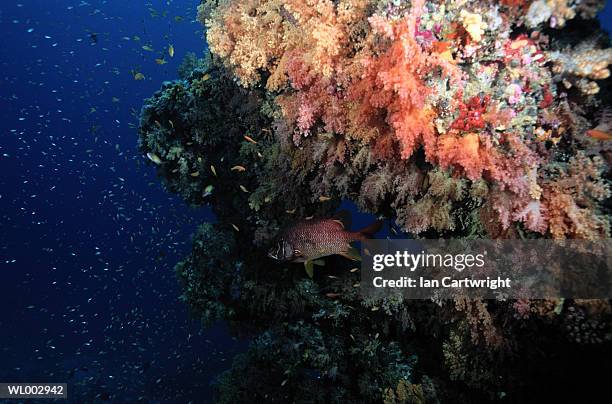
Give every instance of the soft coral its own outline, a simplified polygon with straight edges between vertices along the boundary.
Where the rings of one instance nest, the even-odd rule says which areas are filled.
[[[381,55],[365,57],[362,61],[366,71],[350,90],[350,98],[359,104],[361,120],[369,116],[376,115],[382,110],[386,113],[386,122],[393,131],[400,144],[402,158],[409,158],[419,145],[423,145],[427,158],[431,161],[435,161],[435,152],[436,136],[432,121],[435,114],[432,110],[426,107],[426,100],[431,91],[424,80],[427,74],[443,74],[457,81],[460,74],[455,66],[435,54],[431,54],[421,48],[415,37],[416,24],[423,7],[423,1],[416,1],[408,15],[403,19],[396,21],[388,20],[376,15],[368,19],[374,31],[390,42],[389,48]]]
[[[472,131],[485,128],[485,119],[490,100],[490,95],[485,95],[483,96],[475,96],[469,99],[467,103],[461,102],[459,104],[459,115],[451,125],[451,129],[455,129],[463,131]],[[456,97],[461,97],[462,93],[460,90]]]

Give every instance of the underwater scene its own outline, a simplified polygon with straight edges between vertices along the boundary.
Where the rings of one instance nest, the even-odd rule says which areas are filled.
[[[142,0],[4,0],[0,5],[0,113],[0,403],[29,402],[113,403],[373,403],[396,404],[452,403],[611,402],[612,348],[611,175],[612,151],[612,5],[600,0]]]

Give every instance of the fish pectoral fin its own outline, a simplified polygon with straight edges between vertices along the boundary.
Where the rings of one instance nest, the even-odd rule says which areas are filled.
[[[305,270],[309,277],[312,278],[313,278],[314,273],[313,270],[313,261],[309,260],[307,261],[305,261],[304,264]]]
[[[353,247],[349,247],[349,248],[346,252],[338,254],[348,259],[355,261],[361,261],[361,256],[359,250]]]
[[[325,265],[325,261],[322,259],[316,259],[318,260],[314,260],[311,262],[315,265],[319,266],[323,266]]]

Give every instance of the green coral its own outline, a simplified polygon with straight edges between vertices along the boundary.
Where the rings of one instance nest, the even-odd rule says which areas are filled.
[[[323,332],[323,328],[300,321],[292,324],[285,324],[264,333],[255,339],[247,353],[238,356],[235,360],[232,368],[220,376],[217,385],[220,403],[231,403],[260,401],[279,402],[343,403],[357,403],[377,401],[386,385],[394,385],[411,377],[412,359],[404,360],[405,356],[396,345],[374,344],[370,341],[357,341],[352,349],[344,349],[353,343],[346,339],[353,339],[352,334]],[[368,354],[364,357],[363,349],[367,349]]]
[[[197,230],[193,237],[192,253],[176,265],[175,270],[183,291],[180,300],[188,303],[190,308],[202,321],[205,325],[209,325],[218,320],[230,317],[231,312],[223,303],[223,297],[233,285],[240,280],[241,263],[230,259],[232,251],[235,249],[234,238],[231,232],[223,230],[212,224],[203,224]]]

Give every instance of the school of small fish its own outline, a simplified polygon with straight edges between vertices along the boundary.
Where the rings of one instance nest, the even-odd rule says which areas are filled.
[[[3,276],[3,314],[0,318],[0,381],[59,381],[69,383],[70,402],[178,402],[181,398],[209,394],[207,368],[226,369],[236,351],[244,349],[245,343],[229,337],[226,331],[204,332],[196,320],[190,319],[178,297],[180,293],[172,266],[191,250],[190,234],[210,214],[194,212],[159,186],[154,167],[164,165],[164,157],[150,153],[144,158],[137,149],[136,130],[140,105],[161,81],[174,78],[184,49],[201,47],[202,29],[194,20],[197,3],[168,0],[156,2],[67,1],[5,3],[0,10],[0,24],[3,28],[2,89],[3,112],[0,163],[4,173],[0,180],[0,220],[3,228],[0,245],[0,272]],[[207,186],[204,193],[211,194],[214,186]]]

